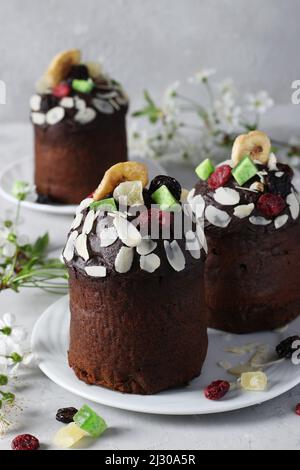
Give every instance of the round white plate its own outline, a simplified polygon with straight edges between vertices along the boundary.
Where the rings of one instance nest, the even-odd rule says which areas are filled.
[[[7,166],[0,174],[0,194],[3,198],[17,205],[18,201],[11,193],[13,185],[17,180],[25,181],[33,185],[34,166],[34,162],[32,158],[25,158]],[[30,198],[22,203],[23,207],[31,210],[46,213],[50,213],[60,215],[74,215],[77,205],[58,205],[40,204],[36,202],[37,195],[33,194]],[[151,179],[160,174],[166,174],[166,172],[157,162],[145,160],[135,156],[133,160],[146,163],[149,169],[150,180]]]
[[[209,401],[204,397],[203,390],[208,384],[217,379],[226,379],[232,381],[233,377],[229,375],[216,364],[220,361],[229,360],[233,365],[245,361],[244,357],[238,356],[223,352],[225,348],[252,343],[269,344],[273,347],[285,337],[300,331],[300,318],[291,324],[286,331],[281,333],[271,332],[248,335],[229,335],[213,330],[209,331],[209,350],[202,375],[187,386],[150,396],[144,396],[124,394],[95,386],[90,386],[78,380],[67,362],[68,336],[70,316],[67,295],[48,308],[35,325],[32,337],[32,348],[38,359],[39,366],[44,373],[57,384],[71,392],[84,398],[108,406],[138,412],[168,415],[184,415],[217,413],[235,410],[262,403],[280,395],[294,387],[300,382],[300,367],[295,366],[289,361],[284,361],[271,367],[266,371],[269,378],[269,388],[264,392],[245,392],[238,390],[231,392],[222,400],[218,402]]]

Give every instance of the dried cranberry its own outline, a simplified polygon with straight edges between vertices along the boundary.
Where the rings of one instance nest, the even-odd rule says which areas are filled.
[[[82,65],[73,65],[71,69],[68,78],[73,79],[86,80],[89,78],[89,74],[88,69],[85,65],[81,64]]]
[[[300,341],[300,337],[298,336],[291,336],[281,342],[276,348],[276,352],[279,358],[281,359],[283,358],[290,359],[296,350],[300,349],[300,346],[296,347],[292,347],[295,341]]]
[[[207,399],[215,401],[222,399],[229,391],[230,389],[230,383],[224,380],[217,380],[219,381],[215,381],[208,386],[205,390],[204,392]]]
[[[69,84],[64,82],[62,82],[55,87],[53,88],[52,93],[55,97],[59,98],[63,98],[69,96],[71,92],[71,88]]]
[[[269,218],[275,217],[282,213],[286,207],[286,203],[284,199],[279,195],[272,194],[270,193],[266,193],[261,196],[258,201],[257,206],[258,210],[265,216]]]
[[[163,175],[159,175],[153,179],[150,185],[149,192],[151,195],[158,189],[162,186],[166,186],[177,201],[180,201],[181,197],[182,189],[180,183],[175,179],[171,177]]]
[[[223,186],[227,183],[228,183],[232,175],[232,168],[228,165],[223,165],[219,167],[218,167],[208,180],[208,185],[211,189],[215,190]]]
[[[145,226],[151,227],[151,224],[155,224],[159,223],[161,226],[166,227],[170,226],[172,222],[173,216],[174,215],[170,212],[161,211],[160,209],[156,208],[151,208],[153,209],[148,209],[148,210],[141,213],[138,219],[138,222],[141,228]]]
[[[56,420],[63,423],[68,424],[72,422],[73,422],[74,415],[79,411],[75,408],[71,407],[68,408],[58,409],[56,416]]]
[[[296,405],[295,412],[299,417],[300,415],[300,403]]]
[[[29,434],[23,434],[25,435],[20,435],[15,438],[12,442],[11,446],[12,450],[23,451],[31,451],[38,450],[40,446],[39,441],[37,438]]]

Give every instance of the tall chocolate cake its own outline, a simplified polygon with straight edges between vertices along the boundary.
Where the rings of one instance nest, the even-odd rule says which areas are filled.
[[[300,254],[299,247],[300,233],[298,196],[293,184],[293,170],[287,165],[279,163],[272,152],[269,138],[263,132],[255,131],[237,138],[233,147],[232,159],[215,169],[208,159],[195,170],[201,180],[189,196],[191,203],[196,194],[202,201],[200,217],[204,214],[208,247],[208,253],[205,272],[206,298],[209,326],[215,328],[235,333],[247,333],[274,329],[284,326],[300,314]]]
[[[35,181],[40,202],[55,202],[69,204],[77,204],[91,193],[103,176],[108,167],[119,161],[127,161],[126,125],[125,121],[128,108],[128,100],[121,86],[102,72],[101,66],[96,63],[82,63],[81,54],[79,50],[70,50],[62,53],[54,58],[42,80],[37,85],[37,94],[31,98],[31,119],[34,126],[35,154]]]
[[[201,224],[197,227],[183,211],[181,202],[182,192],[179,183],[174,179],[163,176],[155,178],[147,190],[148,172],[144,165],[133,162],[114,165],[105,175],[93,198],[88,198],[80,204],[63,254],[70,275],[70,307],[71,313],[69,363],[78,377],[86,383],[99,385],[126,393],[151,394],[187,383],[199,375],[207,352],[207,333],[203,282],[205,254],[201,245],[203,234]]]

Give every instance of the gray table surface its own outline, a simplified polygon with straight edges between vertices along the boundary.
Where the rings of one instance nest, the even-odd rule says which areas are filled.
[[[168,449],[295,449],[300,448],[300,436],[299,432],[300,418],[294,414],[294,407],[300,400],[300,385],[284,395],[265,404],[234,412],[208,416],[170,417],[140,414],[113,409],[103,406],[91,404],[108,422],[110,430],[99,440],[91,443],[85,448],[92,449],[122,450],[143,449],[151,450]],[[60,426],[55,420],[56,409],[65,406],[79,407],[86,401],[67,392],[53,383],[38,370],[33,369],[17,382],[18,395],[22,401],[23,411],[19,416],[17,423],[0,442],[0,450],[9,449],[11,440],[16,434],[28,432],[39,437],[44,449],[54,449],[52,442],[53,435]],[[0,294],[0,316],[7,311],[14,313],[20,323],[24,324],[30,332],[35,322],[46,308],[58,298],[55,296],[46,294],[37,290],[18,293],[6,292]],[[17,159],[32,152],[31,133],[29,125],[20,124],[7,124],[0,127],[0,163],[1,167],[7,164],[7,160]],[[32,213],[24,219],[24,231],[33,236],[38,228],[41,232],[38,215]],[[1,218],[6,211],[10,214],[14,208],[0,199]],[[286,116],[299,116],[299,109],[285,110]],[[187,173],[184,178],[192,178],[192,173]],[[183,171],[178,168],[174,173]],[[282,116],[282,112],[278,112],[278,116]],[[278,131],[283,132],[280,125]],[[62,241],[66,234],[62,234]]]

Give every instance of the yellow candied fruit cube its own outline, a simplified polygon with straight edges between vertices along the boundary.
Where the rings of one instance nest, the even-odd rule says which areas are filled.
[[[88,433],[81,429],[73,422],[60,429],[56,434],[54,438],[54,442],[56,446],[64,448],[69,448],[73,446],[80,441],[83,437],[88,436]]]
[[[268,383],[268,379],[266,374],[260,371],[255,371],[257,372],[247,372],[242,374],[241,377],[241,386],[244,390],[251,391],[262,391],[266,390]]]

